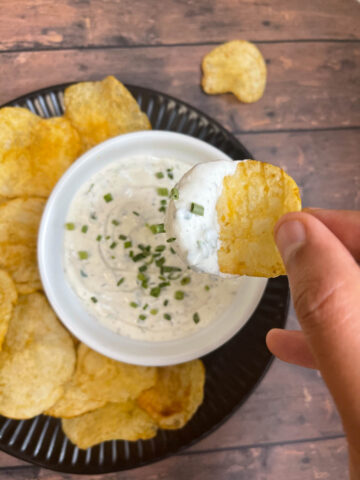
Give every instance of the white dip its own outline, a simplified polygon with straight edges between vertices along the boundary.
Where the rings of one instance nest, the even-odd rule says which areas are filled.
[[[165,233],[152,233],[151,226],[164,224],[165,213],[169,199],[167,193],[189,169],[188,164],[167,158],[158,158],[142,156],[116,162],[95,174],[79,189],[70,206],[65,227],[64,244],[64,268],[69,283],[89,313],[110,330],[132,338],[153,341],[169,340],[186,336],[203,327],[225,311],[233,301],[241,279],[227,279],[194,272],[187,267],[174,251],[173,243]],[[194,200],[204,203],[204,196],[195,195]],[[229,173],[234,164],[225,162]]]
[[[175,248],[181,257],[193,268],[197,270],[217,275],[222,275],[219,269],[217,252],[220,247],[219,228],[217,217],[216,205],[222,190],[224,177],[235,173],[238,162],[222,160],[203,163],[198,164],[188,171],[176,186],[179,198],[171,200],[167,214],[166,223],[166,228],[169,235],[176,237]],[[196,204],[193,211],[192,203]]]

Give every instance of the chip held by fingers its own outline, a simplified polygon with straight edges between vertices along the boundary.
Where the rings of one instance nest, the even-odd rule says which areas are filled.
[[[285,268],[275,243],[273,233],[275,225],[281,216],[288,212],[302,210],[299,189],[294,180],[279,167],[255,160],[233,161],[221,161],[199,163],[185,174],[172,192],[166,219],[166,229],[169,238],[175,239],[173,244],[176,251],[188,265],[196,270],[217,275],[244,275],[270,278],[285,274]]]

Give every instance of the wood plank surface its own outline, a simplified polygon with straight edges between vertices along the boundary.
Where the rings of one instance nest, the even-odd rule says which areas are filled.
[[[121,46],[175,44],[184,43],[221,42],[236,38],[243,38],[254,41],[262,41],[308,39],[359,39],[360,6],[353,0],[261,0],[171,0],[164,2],[153,0],[128,0],[116,1],[62,0],[55,2],[48,0],[2,0],[1,4],[0,37],[2,50],[11,50],[100,46]]]
[[[281,129],[307,129],[360,126],[360,77],[358,73],[360,66],[360,43],[297,43],[261,44],[261,49],[268,63],[268,82],[264,97],[258,103],[250,104],[240,104],[233,95],[210,96],[203,93],[200,87],[200,65],[202,57],[212,48],[207,45],[199,46],[126,49],[82,50],[43,52],[0,53],[0,104],[17,96],[39,88],[65,82],[87,79],[99,79],[108,74],[115,74],[121,81],[154,88],[180,98],[199,108],[233,131],[269,131]]]

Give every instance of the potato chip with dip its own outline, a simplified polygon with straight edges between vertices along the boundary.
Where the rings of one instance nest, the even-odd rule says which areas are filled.
[[[0,413],[5,416],[16,419],[23,419],[30,418],[41,413],[55,403],[62,396],[64,384],[72,377],[75,364],[75,354],[73,342],[67,331],[62,327],[48,303],[44,295],[37,293],[19,297],[13,312],[0,356]]]
[[[8,329],[9,322],[13,312],[14,306],[17,300],[17,293],[15,285],[12,279],[8,273],[4,270],[0,270],[0,350],[1,350],[4,339]]]
[[[83,150],[87,150],[92,147],[105,140],[118,135],[135,131],[151,129],[151,124],[146,114],[142,112],[138,104],[126,87],[113,76],[108,76],[104,80],[97,82],[88,82],[78,83],[67,88],[64,95],[65,115],[80,134],[83,146]]]
[[[262,55],[258,48],[252,43],[242,40],[235,40],[223,44],[215,48],[205,56],[202,62],[203,77],[201,83],[205,92],[209,94],[218,94],[230,92],[234,94],[241,102],[248,103],[255,102],[261,98],[265,90],[267,71],[266,64]]]
[[[99,443],[110,440],[120,440],[135,441],[140,439],[144,440],[149,439],[155,436],[158,428],[149,415],[129,400],[128,402],[119,403],[109,403],[103,407],[72,419],[62,419],[62,427],[64,432],[73,444],[82,449],[86,449]]]
[[[138,405],[150,415],[160,428],[167,429],[177,429],[181,428],[189,421],[203,401],[205,377],[205,369],[203,363],[199,360],[196,360],[178,365],[159,368],[158,379],[154,387],[144,391],[140,395],[137,400]]]
[[[20,107],[4,107],[0,112],[0,196],[12,198],[20,196],[34,196],[47,197],[59,178],[77,157],[80,152],[80,140],[77,132],[66,118],[62,117],[43,119]]]

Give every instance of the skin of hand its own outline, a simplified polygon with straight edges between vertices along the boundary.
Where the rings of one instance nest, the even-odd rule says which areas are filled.
[[[283,259],[288,275],[294,306],[303,331],[286,331],[275,328],[269,332],[266,339],[269,350],[281,360],[306,367],[318,368],[334,399],[340,414],[349,445],[350,475],[352,480],[360,479],[360,269],[357,263],[360,259],[360,212],[350,211],[336,211],[317,209],[307,209],[302,212],[290,213],[283,216],[276,225],[274,233],[276,242]]]

